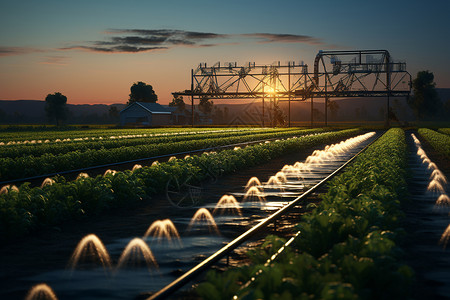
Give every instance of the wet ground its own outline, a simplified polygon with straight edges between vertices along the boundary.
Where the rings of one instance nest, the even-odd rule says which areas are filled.
[[[59,227],[51,228],[12,242],[0,248],[0,299],[23,299],[30,287],[38,283],[45,282],[53,288],[60,299],[131,299],[142,293],[158,290],[181,274],[195,265],[265,217],[300,194],[305,184],[313,184],[337,167],[340,159],[335,159],[333,164],[323,164],[317,168],[318,173],[312,174],[301,182],[294,180],[288,181],[282,194],[277,192],[267,196],[267,202],[261,204],[255,203],[245,204],[242,209],[242,215],[223,215],[214,217],[221,235],[211,234],[208,230],[196,228],[188,230],[190,219],[199,207],[180,209],[170,206],[164,195],[156,197],[150,202],[138,208],[110,211],[95,217],[67,222]],[[304,152],[282,157],[256,167],[206,183],[199,187],[199,195],[204,206],[211,211],[222,195],[231,194],[241,201],[245,184],[253,176],[257,176],[263,182],[280,170],[285,164],[293,164],[298,161],[303,161],[314,149],[310,149]],[[151,239],[147,240],[159,266],[158,270],[145,267],[130,269],[114,269],[122,251],[130,240],[135,237],[142,237],[153,220],[171,218],[181,235],[181,245],[162,243]],[[67,269],[68,262],[78,242],[88,233],[94,233],[103,241],[111,257],[113,270],[105,270],[99,267],[71,270]],[[287,236],[293,234],[291,228],[305,211],[304,206],[300,206],[288,218],[278,222],[277,227],[270,227],[265,234],[274,230]],[[237,250],[231,257],[230,265],[242,263],[242,254],[248,246],[258,244],[258,236],[245,246]],[[349,158],[341,157],[341,163]],[[314,197],[309,201],[318,201]],[[324,145],[315,148],[322,149]],[[359,149],[353,149],[352,154]]]
[[[407,140],[410,153],[409,158],[410,175],[409,184],[409,191],[410,195],[404,205],[404,210],[406,214],[406,221],[404,225],[407,235],[403,247],[405,251],[407,262],[414,270],[416,274],[416,280],[413,286],[412,295],[415,299],[450,299],[450,244],[445,250],[443,244],[439,244],[440,237],[450,223],[449,208],[436,205],[436,201],[441,193],[427,191],[427,187],[430,182],[430,177],[432,170],[428,168],[428,163],[424,163],[417,153],[417,148],[410,133],[415,134],[420,140],[422,147],[428,156],[447,177],[450,173],[450,165],[448,160],[435,151],[422,139],[418,136],[417,132],[407,132]],[[450,191],[448,183],[445,190]]]

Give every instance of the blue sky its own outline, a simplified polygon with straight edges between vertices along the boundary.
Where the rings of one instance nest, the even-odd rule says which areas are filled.
[[[142,81],[152,84],[163,104],[169,102],[173,91],[189,88],[189,71],[201,62],[236,61],[241,63],[252,61],[263,64],[275,61],[301,60],[311,65],[319,49],[345,50],[356,49],[387,49],[395,59],[407,61],[408,71],[414,76],[420,69],[434,72],[437,86],[450,88],[450,39],[450,27],[447,20],[450,15],[450,1],[314,1],[100,1],[55,1],[51,0],[31,1],[6,1],[0,0],[0,99],[44,99],[48,93],[59,91],[68,96],[69,103],[113,103],[126,102],[132,82]]]

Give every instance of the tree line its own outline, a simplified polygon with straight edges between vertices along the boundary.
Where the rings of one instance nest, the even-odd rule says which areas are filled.
[[[418,72],[416,77],[412,82],[413,95],[408,98],[407,102],[418,120],[448,119],[450,115],[450,99],[440,99],[436,90],[433,73],[427,70]],[[45,112],[50,122],[59,125],[63,124],[67,118],[67,97],[59,92],[47,95],[45,99]],[[152,86],[142,81],[134,82],[130,89],[129,98],[127,104],[129,105],[135,102],[141,102],[156,103],[159,99]],[[218,119],[223,119],[224,112],[219,109],[213,110],[214,102],[207,98],[201,98],[198,107],[203,114],[211,116],[214,113]],[[272,107],[273,122],[278,126],[283,126],[286,122],[286,116],[276,103]],[[172,107],[176,107],[179,112],[186,112],[186,105],[182,96],[176,95],[168,105]],[[334,101],[329,101],[328,108],[333,116],[336,114],[340,106]],[[113,118],[118,118],[119,114],[117,107],[113,106],[110,108],[109,115]]]

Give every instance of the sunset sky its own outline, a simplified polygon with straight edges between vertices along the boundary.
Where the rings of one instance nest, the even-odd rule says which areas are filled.
[[[171,93],[190,88],[190,70],[202,62],[213,64],[218,61],[227,62],[269,64],[275,61],[303,61],[312,66],[317,50],[387,49],[395,59],[407,61],[407,69],[414,77],[419,70],[429,70],[434,73],[437,87],[450,88],[450,0],[408,1],[292,1],[233,1],[185,1],[91,0],[87,1],[35,0],[10,1],[0,0],[0,100],[43,100],[47,94],[58,91],[67,96],[70,104],[126,103],[132,82],[143,81],[152,85],[163,105],[172,99]]]

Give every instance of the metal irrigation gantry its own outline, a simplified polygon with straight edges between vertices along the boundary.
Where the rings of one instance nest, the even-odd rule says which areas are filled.
[[[264,127],[264,100],[268,99],[275,104],[279,101],[288,101],[288,122],[290,126],[290,101],[305,101],[309,99],[311,103],[311,127],[313,123],[314,98],[325,98],[325,125],[327,125],[328,98],[360,97],[387,97],[387,112],[386,119],[389,124],[389,97],[408,97],[411,89],[411,76],[406,70],[406,62],[394,62],[387,50],[321,51],[316,55],[312,73],[307,64],[290,61],[285,64],[275,63],[268,65],[258,65],[254,63],[247,63],[241,66],[236,63],[217,63],[211,66],[201,62],[196,70],[191,70],[191,89],[173,93],[173,95],[190,96],[191,100],[192,126],[194,122],[194,99],[262,99],[262,123]]]

